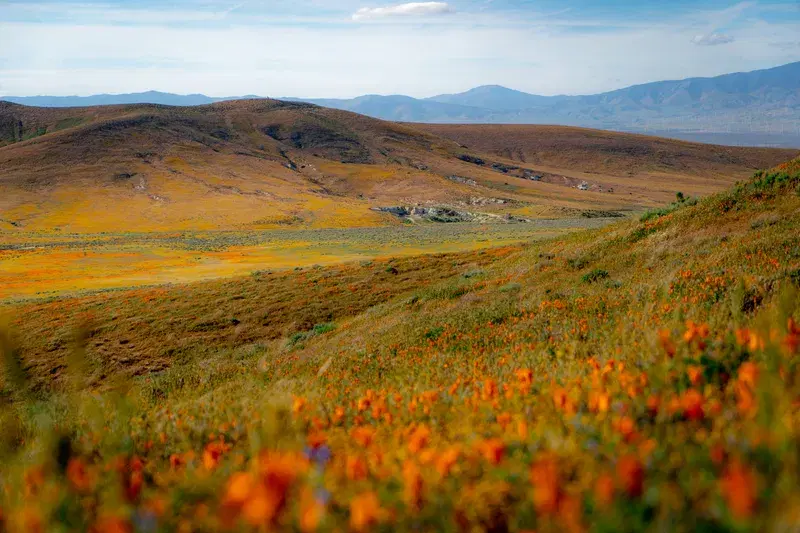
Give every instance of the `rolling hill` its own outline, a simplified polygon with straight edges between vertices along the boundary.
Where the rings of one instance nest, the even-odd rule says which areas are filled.
[[[402,223],[398,218],[375,209],[411,205],[446,206],[471,215],[525,218],[573,216],[587,210],[611,212],[638,210],[670,200],[678,190],[689,195],[707,195],[747,176],[753,169],[769,166],[794,155],[797,151],[717,147],[575,128],[511,127],[439,127],[393,123],[305,103],[261,99],[223,102],[193,107],[174,107],[144,104],[79,108],[36,108],[0,102],[0,228],[9,231],[138,231],[306,227],[373,226]],[[585,182],[588,190],[580,191],[575,186]]]
[[[462,93],[441,95],[420,99],[397,95],[388,96],[370,95],[349,99],[290,99],[305,101],[328,107],[351,111],[386,120],[434,123],[480,123],[555,124],[650,133],[692,140],[740,145],[767,145],[800,148],[800,61],[775,68],[704,78],[652,82],[594,95],[548,96],[534,95],[495,85],[478,87]],[[174,105],[198,105],[239,98],[215,98],[198,95],[182,96],[156,92],[85,97],[5,97],[7,101],[34,106],[84,106],[114,104],[151,103]]]

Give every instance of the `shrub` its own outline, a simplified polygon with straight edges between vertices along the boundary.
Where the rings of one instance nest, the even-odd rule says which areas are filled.
[[[521,284],[513,282],[514,283],[509,283],[500,287],[500,292],[507,293],[516,292],[520,291],[522,287]]]
[[[600,280],[605,279],[609,277],[609,273],[605,270],[601,269],[595,269],[583,275],[581,279],[585,283],[593,283]]]
[[[435,340],[439,338],[444,331],[444,328],[440,326],[428,330],[424,335],[424,338],[431,340]]]
[[[296,332],[292,334],[287,343],[288,347],[293,347],[316,336],[330,332],[336,329],[336,325],[333,323],[323,323],[319,324],[316,324],[311,330],[302,332]]]
[[[584,268],[589,265],[589,261],[585,258],[571,258],[567,260],[569,268],[576,271]]]

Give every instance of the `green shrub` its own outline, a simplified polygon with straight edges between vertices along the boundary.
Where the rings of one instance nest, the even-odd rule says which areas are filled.
[[[522,287],[520,283],[513,282],[502,286],[499,288],[500,292],[507,293],[516,292],[520,291]]]
[[[585,258],[571,258],[566,261],[570,269],[577,271],[582,269],[589,265],[589,261]]]
[[[595,269],[583,275],[581,279],[585,283],[593,283],[600,280],[606,279],[609,277],[609,273],[605,270],[601,269]]]
[[[439,338],[444,331],[444,328],[440,326],[428,330],[424,335],[424,338],[431,340],[435,340]]]
[[[311,330],[302,332],[296,332],[292,334],[287,343],[288,347],[293,347],[316,336],[330,332],[336,329],[336,325],[333,323],[323,323],[319,324],[316,324]]]

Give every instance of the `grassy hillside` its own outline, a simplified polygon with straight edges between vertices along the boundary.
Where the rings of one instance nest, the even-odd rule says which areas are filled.
[[[557,150],[570,157],[518,157],[513,153],[498,152],[492,144],[462,143],[429,132],[429,126],[396,124],[303,103],[268,100],[246,100],[193,107],[171,107],[146,104],[45,110],[0,102],[0,233],[43,232],[78,233],[281,228],[373,227],[399,224],[398,219],[370,208],[417,204],[448,205],[469,212],[512,215],[529,219],[579,216],[583,210],[636,211],[664,203],[680,191],[691,196],[706,196],[752,173],[753,168],[766,168],[794,156],[795,151],[711,148],[668,140],[651,141],[658,146],[650,151],[631,151],[629,145],[644,142],[642,137],[626,136],[622,148],[608,150],[605,144],[617,145],[618,135],[564,128],[554,137],[566,143]],[[486,132],[512,147],[529,142],[530,132],[512,126]],[[584,179],[590,186],[586,192],[575,189]],[[541,182],[523,178],[541,174]],[[651,168],[655,157],[665,165]],[[578,152],[576,144],[590,146]],[[598,136],[600,143],[585,142]]]
[[[797,150],[750,148],[708,145],[634,134],[560,126],[532,125],[471,125],[415,124],[415,128],[452,140],[476,150],[533,165],[568,168],[590,174],[608,174],[627,177],[643,177],[669,173],[675,177],[692,176],[709,180],[726,176],[742,177],[744,169],[754,170],[774,167],[778,162],[797,156]]]
[[[800,343],[800,159],[702,201],[678,203],[605,228],[516,248],[247,278],[151,291],[135,291],[6,307],[10,322],[3,336],[2,518],[10,529],[88,529],[96,531],[257,529],[316,530],[588,531],[792,531],[799,525]]]

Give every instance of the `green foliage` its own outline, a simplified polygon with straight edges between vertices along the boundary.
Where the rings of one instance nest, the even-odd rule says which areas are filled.
[[[520,291],[522,287],[521,283],[514,282],[503,285],[498,290],[503,293],[515,293]]]
[[[581,276],[582,282],[590,284],[609,277],[609,273],[605,270],[601,269],[595,269]]]
[[[287,343],[288,347],[294,347],[301,344],[306,341],[317,336],[325,334],[333,331],[337,328],[335,323],[321,323],[315,325],[311,330],[300,332],[296,332],[290,336]]]
[[[424,333],[424,338],[430,340],[435,340],[439,338],[444,331],[444,327],[439,326],[429,330]]]
[[[581,270],[590,264],[589,259],[582,257],[578,258],[571,258],[567,260],[567,264],[569,268],[575,271]]]

